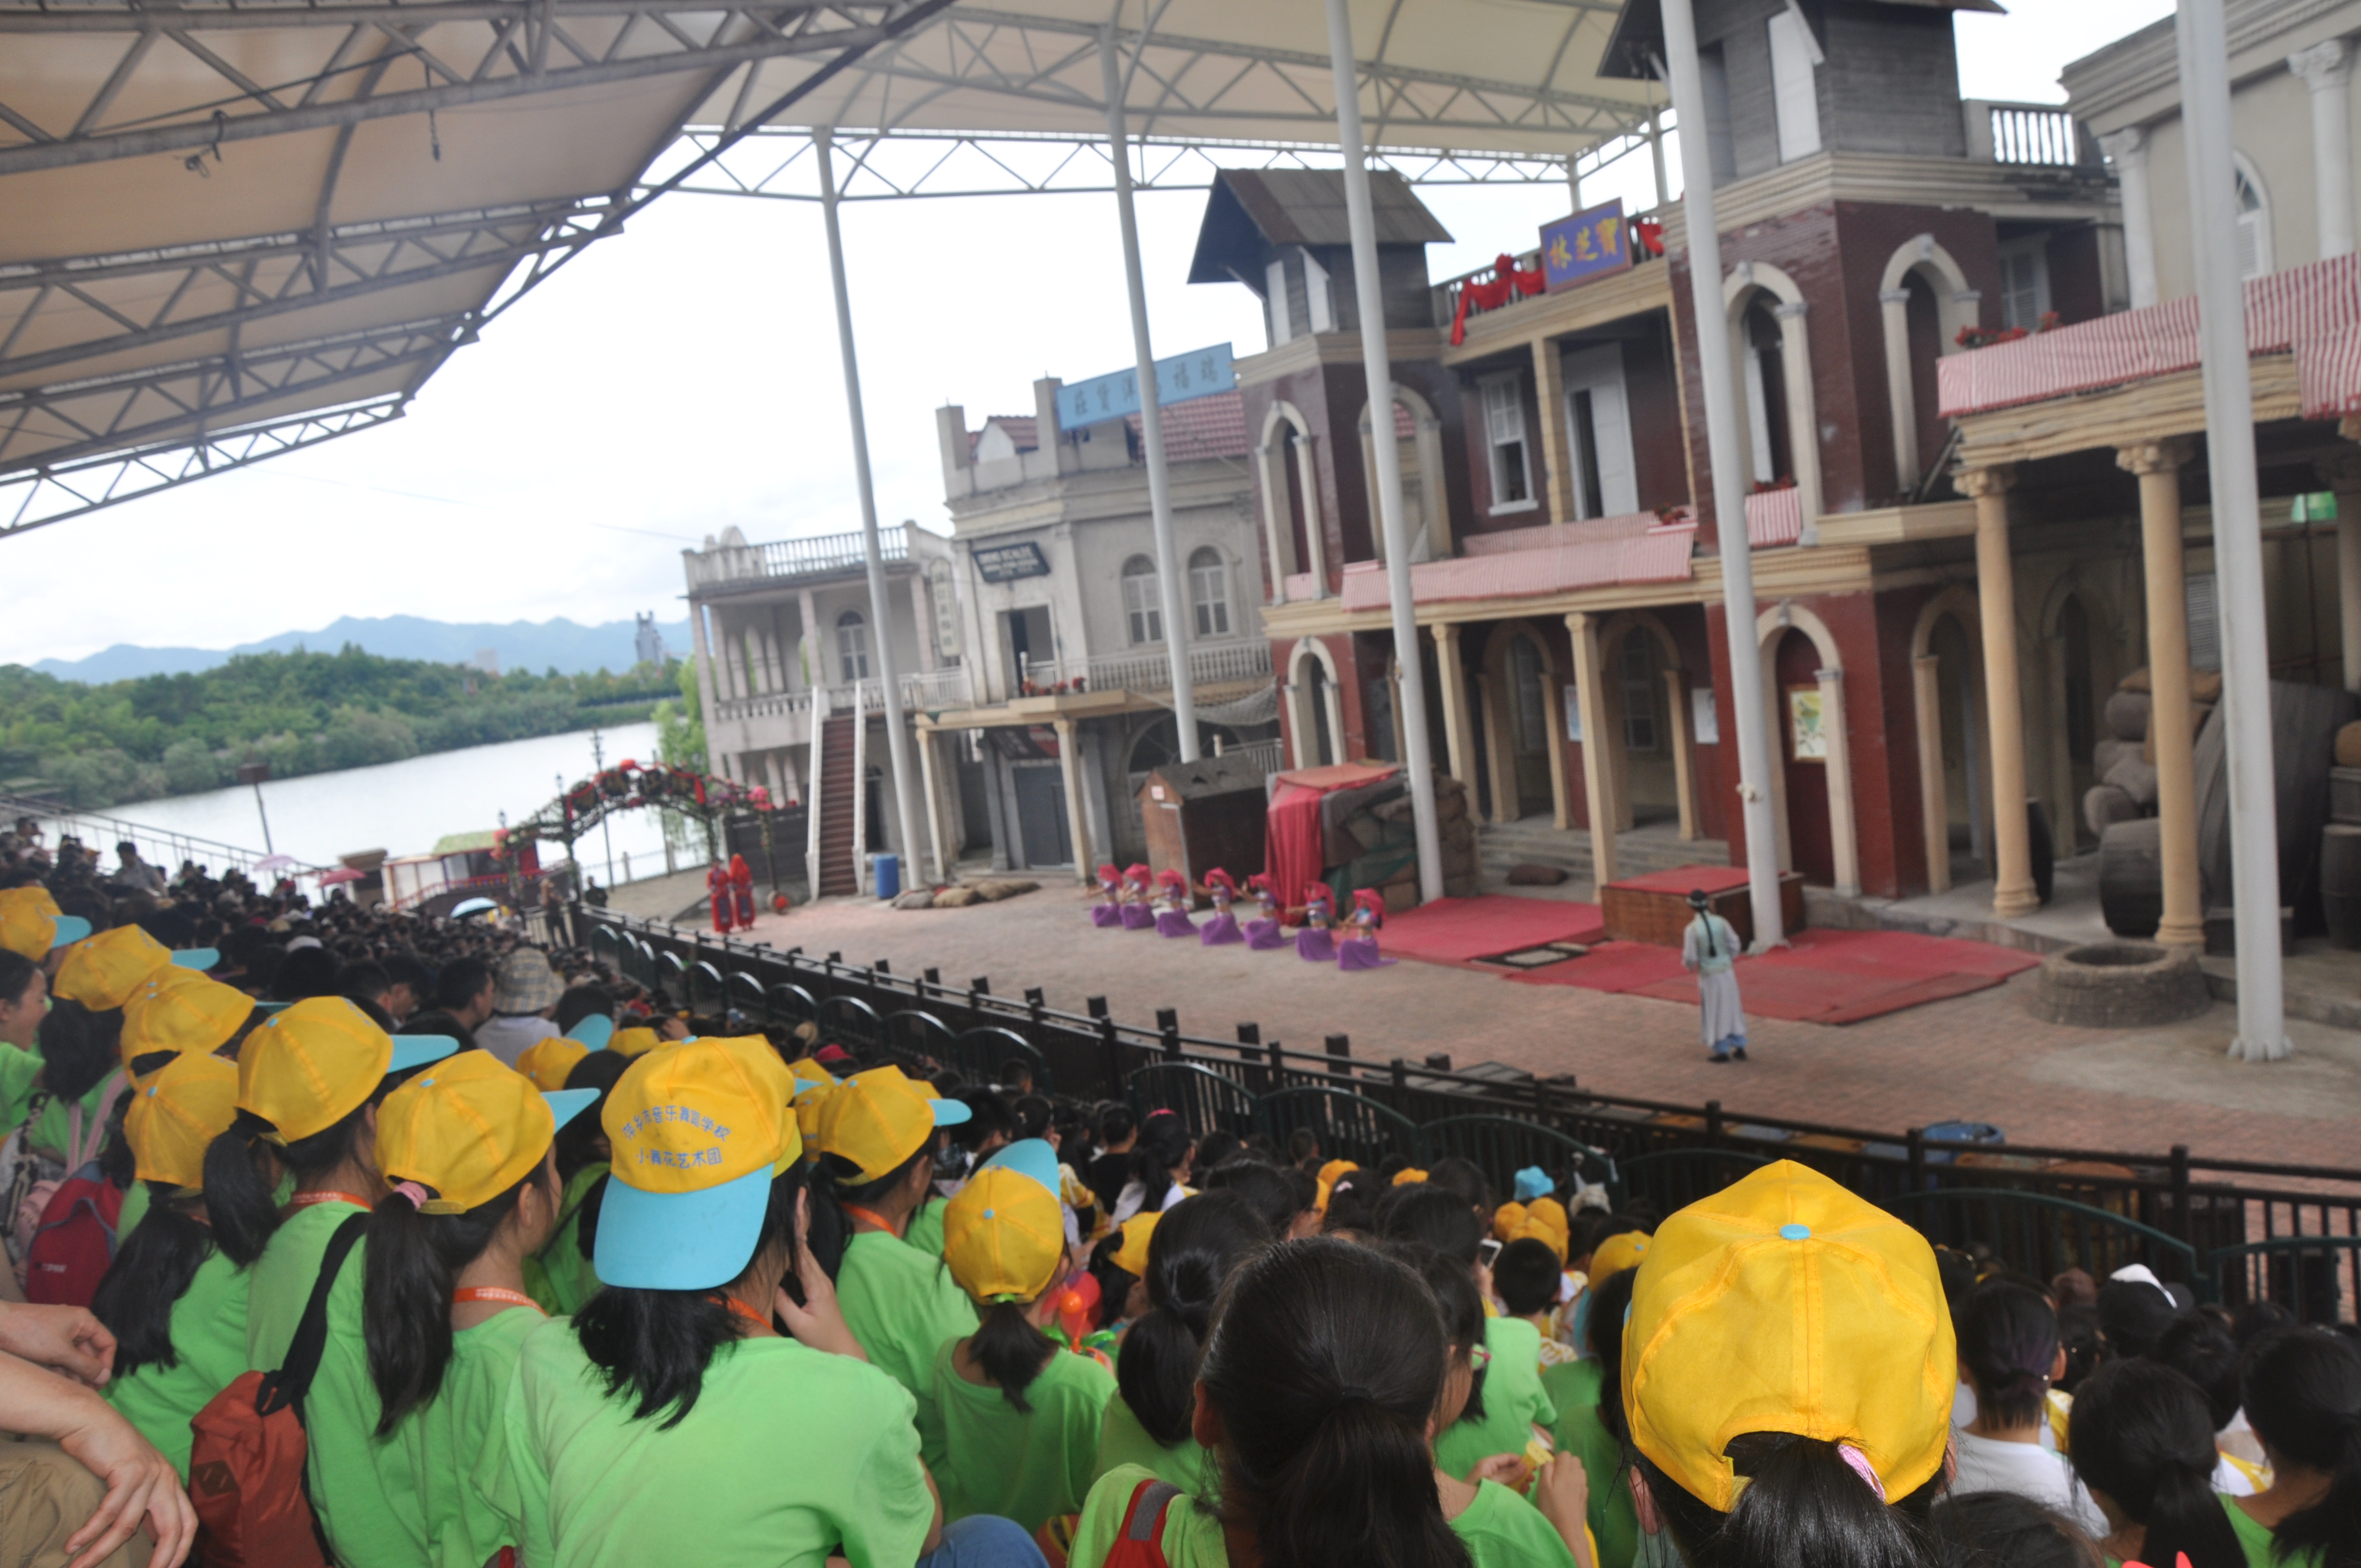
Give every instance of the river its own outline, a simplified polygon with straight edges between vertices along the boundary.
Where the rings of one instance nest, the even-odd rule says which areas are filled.
[[[266,783],[261,788],[272,848],[308,865],[334,864],[340,854],[379,848],[396,856],[424,853],[446,835],[492,829],[504,811],[511,821],[529,816],[555,797],[561,774],[568,785],[588,776],[593,769],[592,733],[580,731],[415,757],[402,762]],[[109,807],[102,815],[237,846],[258,846],[264,841],[253,789],[237,787]],[[610,819],[615,881],[663,873],[664,853],[658,813],[637,810]],[[608,762],[653,758],[657,727],[639,722],[601,730],[600,740]],[[596,831],[577,845],[578,857],[588,872],[608,882],[608,847]],[[112,864],[112,844],[100,846]]]

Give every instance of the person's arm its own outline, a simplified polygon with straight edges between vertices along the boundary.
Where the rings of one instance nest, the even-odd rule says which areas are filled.
[[[1587,1472],[1577,1457],[1561,1453],[1535,1472],[1532,1500],[1568,1548],[1577,1568],[1596,1568],[1591,1556],[1587,1519],[1588,1487]]]
[[[104,1387],[109,1379],[116,1341],[87,1309],[60,1305],[37,1305],[0,1302],[0,1352],[39,1366],[52,1369],[94,1389]]]
[[[171,1464],[93,1390],[14,1356],[0,1354],[0,1408],[8,1411],[8,1425],[23,1435],[51,1440],[100,1480],[107,1489],[98,1509],[63,1542],[71,1568],[91,1568],[123,1546],[145,1521],[156,1544],[150,1568],[179,1568],[193,1541],[197,1519]]]

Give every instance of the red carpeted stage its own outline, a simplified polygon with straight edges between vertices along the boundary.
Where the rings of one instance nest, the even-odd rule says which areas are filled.
[[[1563,943],[1589,945],[1604,938],[1600,907],[1594,904],[1490,894],[1466,899],[1444,898],[1386,917],[1380,942],[1387,956],[1467,967],[1479,959]]]

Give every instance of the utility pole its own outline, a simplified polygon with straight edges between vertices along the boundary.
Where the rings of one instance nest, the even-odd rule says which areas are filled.
[[[616,885],[610,828],[604,801],[604,793],[598,784],[598,776],[603,773],[603,743],[601,732],[594,726],[592,737],[594,755],[593,794],[600,803],[600,822],[609,887]]]

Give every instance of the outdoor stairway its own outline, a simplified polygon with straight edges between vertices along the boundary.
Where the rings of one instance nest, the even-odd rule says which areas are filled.
[[[1556,830],[1547,816],[1533,816],[1513,823],[1478,826],[1479,883],[1487,892],[1506,886],[1509,871],[1520,864],[1539,864],[1565,869],[1573,883],[1590,883],[1593,880],[1589,835],[1579,829]],[[1617,835],[1618,876],[1627,877],[1697,864],[1730,864],[1728,845],[1716,839],[1680,840],[1672,823],[1654,823]]]
[[[850,896],[859,892],[853,855],[854,790],[858,787],[853,753],[853,716],[849,714],[829,716],[822,721],[818,740],[819,813],[819,863],[816,874],[815,896]]]

